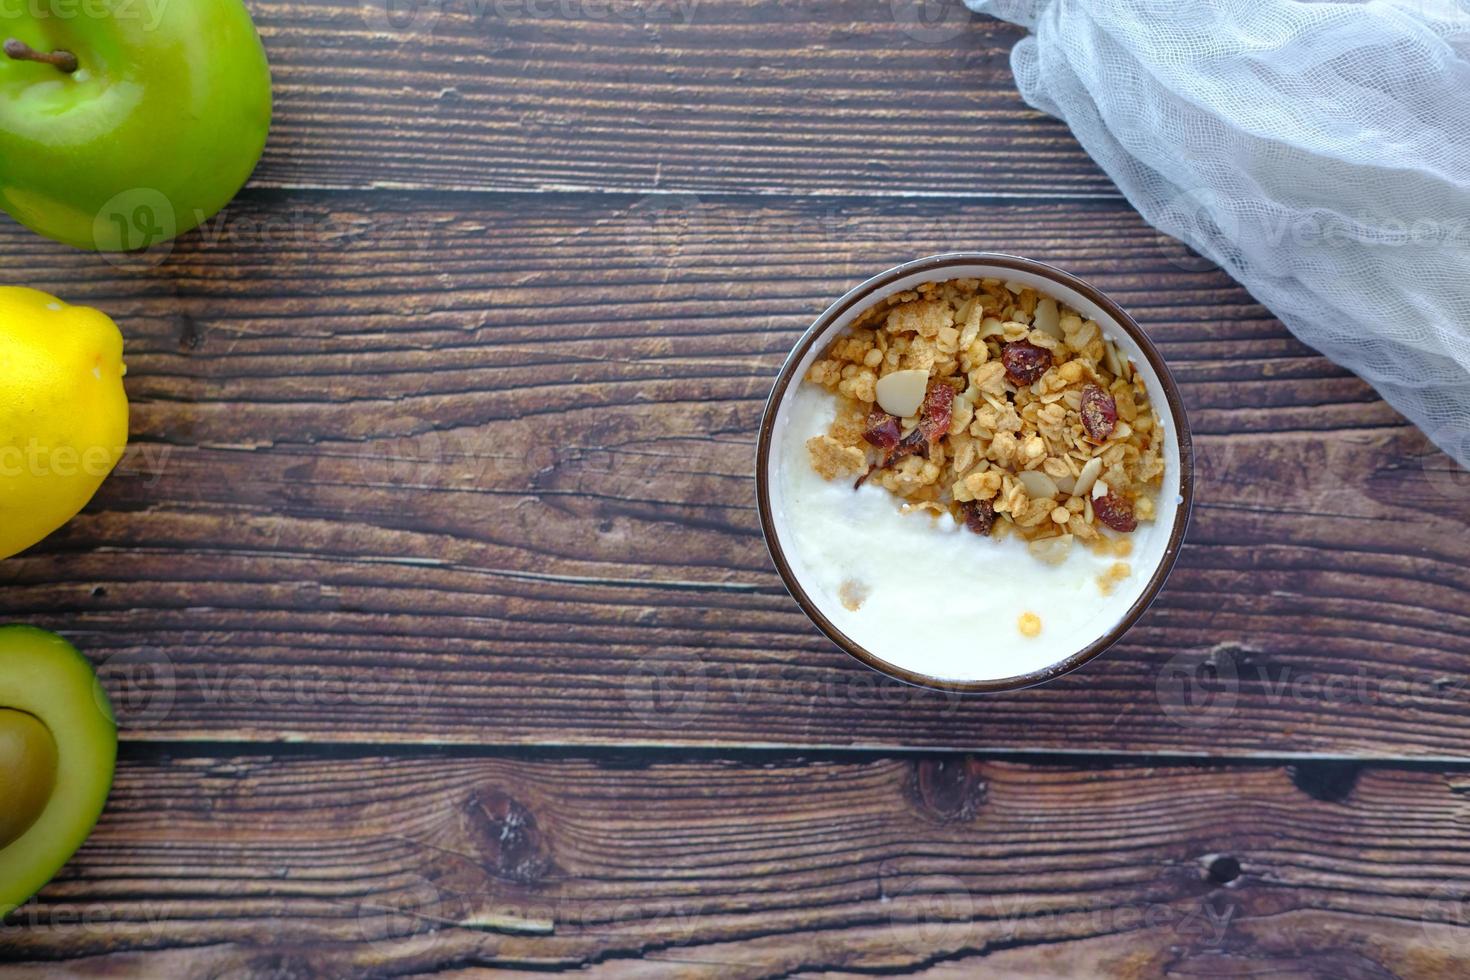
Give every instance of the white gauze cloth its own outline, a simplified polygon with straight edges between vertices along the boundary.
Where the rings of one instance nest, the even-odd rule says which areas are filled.
[[[1470,469],[1470,0],[1368,0],[1364,2],[1301,2],[1297,0],[965,0],[972,9],[1025,26],[1032,34],[1015,45],[1011,61],[1021,95],[1031,106],[1062,119],[1147,221],[1225,269],[1305,342],[1362,377],[1462,465]]]

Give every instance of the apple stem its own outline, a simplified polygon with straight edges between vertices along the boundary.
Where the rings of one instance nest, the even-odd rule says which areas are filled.
[[[18,39],[10,38],[4,42],[3,48],[5,55],[14,60],[42,63],[51,65],[64,73],[70,74],[78,71],[79,63],[77,57],[70,52],[62,50],[54,51],[48,54],[37,51]]]

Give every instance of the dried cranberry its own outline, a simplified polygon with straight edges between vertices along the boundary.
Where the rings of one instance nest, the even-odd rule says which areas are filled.
[[[900,440],[898,436],[898,419],[877,409],[870,411],[864,436],[865,440],[884,451],[884,458],[859,478],[854,485],[855,489],[861,487],[876,470],[888,468],[899,460],[915,454],[928,458],[931,445],[949,431],[955,394],[954,388],[942,383],[931,381],[922,404],[919,424]],[[886,442],[891,436],[892,444]]]
[[[947,434],[951,423],[955,391],[953,387],[941,382],[930,382],[922,406],[919,427],[923,431],[925,439],[931,443]]]
[[[975,500],[959,504],[966,526],[970,531],[983,536],[990,536],[996,519],[996,514],[990,500]]]
[[[1112,395],[1096,385],[1087,385],[1084,390],[1081,397],[1080,411],[1082,423],[1088,434],[1095,442],[1101,443],[1106,441],[1112,434],[1116,426],[1117,418],[1116,402]]]
[[[1018,341],[1003,345],[1001,356],[1007,378],[1018,387],[1030,386],[1037,380],[1051,367],[1053,360],[1050,351],[1026,341]]]
[[[891,427],[881,421],[875,428],[874,419],[879,414],[876,410],[869,418],[869,425],[864,434],[865,440],[884,451],[881,460],[871,465],[867,471],[855,481],[854,490],[859,488],[877,471],[891,466],[899,460],[917,452],[927,452],[927,445],[923,439],[922,432],[917,427],[900,440],[898,436],[900,430],[896,417],[888,416],[892,423]]]
[[[901,438],[901,429],[899,419],[891,414],[875,408],[868,416],[863,438],[872,445],[886,452],[897,446]]]
[[[1111,490],[1102,496],[1092,500],[1093,509],[1097,519],[1107,526],[1117,531],[1127,533],[1136,530],[1137,523],[1131,502],[1118,496]]]

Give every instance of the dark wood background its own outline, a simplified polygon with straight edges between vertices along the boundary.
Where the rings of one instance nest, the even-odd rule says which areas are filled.
[[[0,225],[4,277],[107,309],[126,332],[135,450],[83,516],[30,553],[0,564],[2,616],[62,630],[95,660],[117,704],[125,743],[112,802],[90,844],[0,935],[6,976],[453,976],[484,966],[605,976],[1460,976],[1470,967],[1470,479],[1363,383],[1306,348],[1228,277],[1145,225],[1059,124],[1020,103],[1007,64],[1018,29],[935,5],[916,26],[906,4],[852,0],[454,0],[387,25],[356,0],[252,0],[276,72],[277,126],[256,179],[219,220],[146,261],[108,262]],[[821,638],[784,592],[760,540],[752,479],[755,429],[776,368],[803,328],[836,294],[891,264],[934,251],[978,248],[1030,254],[1092,279],[1131,309],[1169,357],[1192,411],[1201,494],[1186,548],[1166,592],[1121,645],[1083,670],[1036,691],[967,699],[902,687],[868,672]]]

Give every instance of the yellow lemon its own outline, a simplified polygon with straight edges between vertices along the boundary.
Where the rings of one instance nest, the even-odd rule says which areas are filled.
[[[128,434],[128,404],[123,385],[122,336],[112,320],[97,310],[69,306],[44,292],[20,287],[0,287],[0,558],[8,557],[38,542],[72,518],[86,505],[125,452]]]

